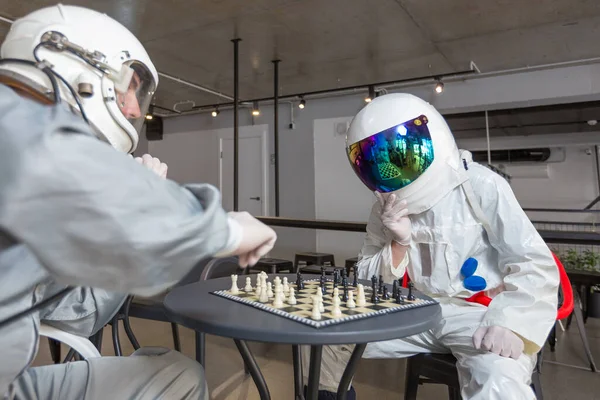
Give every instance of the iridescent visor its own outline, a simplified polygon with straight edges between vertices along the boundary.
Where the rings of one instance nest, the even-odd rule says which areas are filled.
[[[434,158],[433,144],[427,125],[428,121],[426,116],[422,116],[390,128],[362,140],[347,147],[348,157],[355,172],[362,182],[372,191],[387,193],[403,188],[411,183],[424,173],[432,163]]]

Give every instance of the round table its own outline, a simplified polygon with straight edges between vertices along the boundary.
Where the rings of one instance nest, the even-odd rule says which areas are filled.
[[[406,310],[356,321],[342,323],[318,329],[211,293],[220,290],[228,290],[231,285],[231,277],[208,280],[175,288],[165,298],[164,305],[172,321],[199,332],[234,339],[244,361],[256,384],[262,399],[270,398],[264,379],[246,343],[250,341],[283,344],[291,344],[293,348],[296,398],[302,398],[302,386],[299,345],[311,345],[308,386],[308,399],[317,399],[323,345],[356,344],[338,389],[338,399],[345,399],[347,390],[367,343],[401,338],[420,333],[429,329],[441,318],[441,309],[438,304]],[[287,276],[289,282],[295,282],[296,275],[278,275],[281,279]],[[359,281],[368,287],[371,283],[367,281]],[[244,284],[238,281],[241,290]]]

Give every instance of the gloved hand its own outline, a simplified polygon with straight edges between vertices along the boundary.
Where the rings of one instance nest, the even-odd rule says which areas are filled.
[[[393,240],[402,245],[408,246],[410,243],[412,227],[410,219],[408,216],[407,202],[404,200],[400,201],[395,194],[385,196],[378,192],[374,192],[382,207],[381,220],[385,228],[389,230],[393,237]]]
[[[510,330],[506,328],[498,326],[491,326],[487,327],[481,327],[476,330],[473,336],[473,344],[476,349],[483,349],[502,356],[517,359],[522,355],[524,348],[524,344],[523,340]]]
[[[149,169],[154,172],[159,176],[166,179],[168,167],[167,164],[161,162],[159,159],[148,154],[145,154],[141,157],[136,157],[135,160],[139,163],[145,166]]]
[[[275,244],[277,237],[275,231],[246,212],[231,212],[227,215],[236,222],[241,228],[241,238],[238,246],[231,255],[239,255],[239,263],[241,267],[253,266],[265,255],[271,251]]]

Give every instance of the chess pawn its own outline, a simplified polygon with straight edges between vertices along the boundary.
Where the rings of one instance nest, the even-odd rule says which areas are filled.
[[[321,318],[321,314],[319,309],[319,305],[320,301],[317,295],[312,297],[313,301],[313,305],[311,317],[314,320],[320,320]]]
[[[234,274],[235,275],[231,275],[232,285],[230,291],[230,293],[235,295],[239,294],[239,289],[237,285],[237,282],[238,276]]]
[[[338,297],[339,295],[339,288],[335,287],[333,291],[333,298]]]
[[[268,298],[273,298],[274,296],[273,289],[272,291],[272,286],[271,282],[268,282],[267,285],[267,294]]]
[[[281,280],[279,276],[277,276],[276,278],[275,276],[274,283],[274,287],[278,287],[281,283]]]
[[[276,307],[282,307],[283,305],[283,296],[282,289],[279,285],[276,289],[274,303],[273,301],[273,306]]]
[[[288,278],[286,277],[284,277],[283,280],[283,293],[286,295],[288,295],[290,290],[290,287],[288,282]]]
[[[349,297],[348,301],[346,303],[346,307],[349,308],[355,308],[356,306],[356,304],[354,300],[354,293],[353,291],[349,291],[348,293]]]
[[[263,303],[267,303],[269,301],[268,290],[267,292],[267,287],[264,281],[261,284],[259,302]]]
[[[295,292],[293,287],[290,287],[289,290],[289,296],[287,302],[288,304],[293,305],[297,304],[297,301],[295,297]]]
[[[244,290],[246,292],[251,292],[253,289],[251,282],[251,278],[250,277],[246,277],[246,284]]]
[[[333,303],[332,316],[335,318],[337,318],[341,316],[342,315],[340,307],[341,299],[337,296],[336,295],[333,299]]]
[[[356,305],[359,307],[362,307],[366,305],[366,300],[365,295],[364,288],[363,284],[358,284],[357,289],[358,289]]]

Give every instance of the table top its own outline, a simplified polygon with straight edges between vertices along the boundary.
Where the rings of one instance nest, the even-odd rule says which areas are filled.
[[[228,290],[231,285],[231,278],[227,277],[198,282],[175,288],[166,296],[164,305],[172,321],[192,329],[208,334],[242,340],[273,343],[317,345],[354,344],[374,342],[406,337],[431,329],[441,319],[441,306],[435,305],[411,309],[356,321],[343,323],[317,329],[268,312],[212,294],[211,292],[219,290]],[[276,274],[282,278],[286,276],[292,283],[295,279],[295,274]],[[366,284],[371,284],[366,281],[360,281]]]

